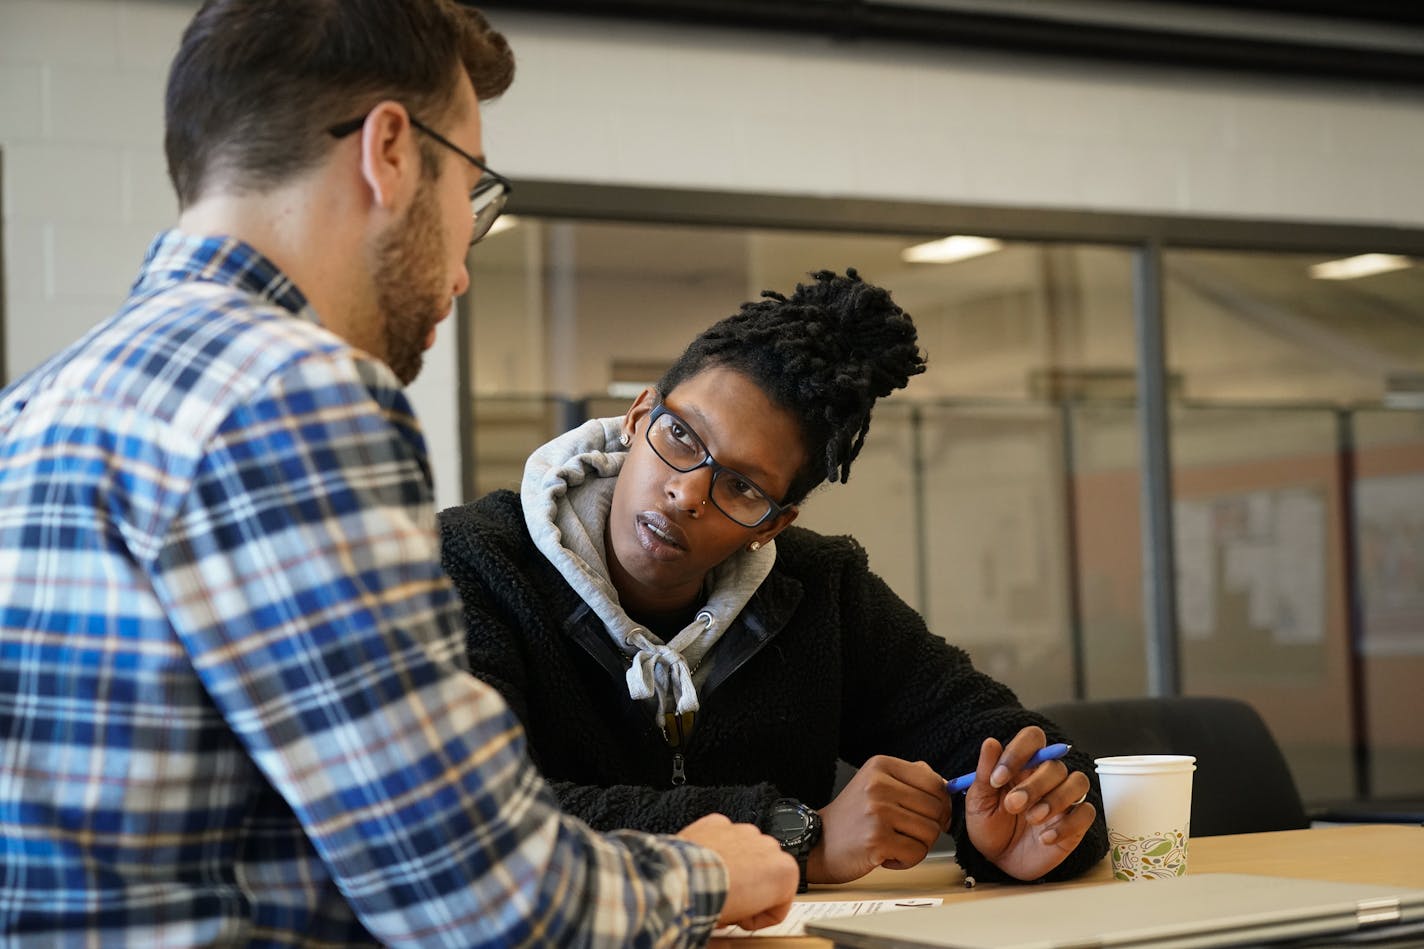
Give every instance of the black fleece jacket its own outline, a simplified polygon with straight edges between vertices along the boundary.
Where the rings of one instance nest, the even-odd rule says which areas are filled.
[[[440,515],[443,564],[464,599],[470,661],[476,674],[501,692],[527,729],[532,756],[566,809],[601,831],[624,827],[671,834],[707,813],[720,812],[737,821],[762,824],[773,800],[790,796],[819,809],[830,801],[838,758],[857,766],[876,753],[926,762],[947,777],[974,770],[981,741],[990,735],[1004,742],[1030,723],[1042,726],[1051,741],[1069,740],[1056,726],[1022,707],[1008,688],[976,670],[965,652],[929,632],[920,616],[868,569],[866,553],[854,540],[791,527],[778,536],[776,566],[706,660],[716,664],[699,690],[701,707],[691,738],[678,752],[668,745],[646,704],[629,698],[623,676],[627,665],[594,614],[532,543],[517,494],[501,491]],[[1107,847],[1100,795],[1090,758],[1075,748],[1064,763],[1089,775],[1098,819],[1075,851],[1045,877],[1051,881],[1080,875],[1103,857]],[[952,828],[960,866],[981,881],[1010,879],[975,850],[966,836],[958,801]]]

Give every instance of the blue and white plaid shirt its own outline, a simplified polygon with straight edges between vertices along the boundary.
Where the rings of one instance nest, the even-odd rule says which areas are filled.
[[[392,372],[321,327],[298,289],[249,245],[170,232],[157,239],[125,307],[86,336],[0,394],[0,942],[7,946],[251,944],[265,946],[548,944],[679,945],[705,939],[725,898],[725,869],[713,853],[680,840],[625,832],[601,837],[560,811],[527,757],[522,729],[497,694],[466,672],[458,600],[439,566],[424,439]]]

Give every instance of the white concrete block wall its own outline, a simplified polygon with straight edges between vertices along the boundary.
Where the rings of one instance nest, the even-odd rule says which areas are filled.
[[[87,330],[121,302],[155,233],[173,224],[177,211],[163,156],[163,94],[167,70],[182,31],[199,4],[193,0],[0,0],[0,146],[4,153],[5,374],[10,381]],[[431,452],[439,506],[460,502],[456,348],[452,324],[445,324],[410,395],[421,418]]]
[[[0,146],[4,151],[4,223],[6,275],[6,375],[12,379],[95,323],[121,300],[154,233],[172,222],[176,207],[170,189],[153,194],[154,160],[161,177],[162,92],[166,63],[192,5],[175,3],[137,5],[111,0],[0,0],[0,117]]]
[[[1172,69],[1101,65],[777,34],[753,35],[718,29],[687,29],[591,20],[555,20],[498,10],[495,19],[511,38],[519,57],[519,79],[488,120],[487,145],[494,165],[518,177],[977,204],[1408,225],[1424,225],[1424,191],[1416,184],[1424,147],[1424,93],[1417,89],[1233,76]]]
[[[1424,149],[1424,94],[1417,90],[1242,78],[1121,66],[1092,66],[955,50],[542,17],[499,10],[492,16],[512,40],[520,63],[515,87],[486,113],[486,146],[494,166],[516,178],[999,205],[1424,226],[1424,192],[1417,180]],[[176,209],[164,170],[161,147],[162,89],[168,62],[197,0],[0,0],[0,143],[5,160],[6,374],[12,379],[87,328],[119,302],[151,235],[172,222]],[[441,504],[459,500],[454,336],[447,327],[412,395],[431,443]]]

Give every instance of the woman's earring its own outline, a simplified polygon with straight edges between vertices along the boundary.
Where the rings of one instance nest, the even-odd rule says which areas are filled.
[[[753,541],[749,546],[749,550],[753,552],[758,551],[762,546],[761,542],[757,541]]]
[[[631,442],[631,436],[626,432],[620,433],[619,440],[620,444],[625,448],[630,446]]]

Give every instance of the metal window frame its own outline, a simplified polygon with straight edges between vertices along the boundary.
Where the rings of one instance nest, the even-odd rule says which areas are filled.
[[[1180,216],[837,197],[821,197],[712,190],[590,184],[521,178],[505,213],[552,217],[670,224],[939,235],[953,230],[1010,240],[1135,245],[1155,241],[1163,247],[1282,252],[1326,252],[1377,251],[1424,257],[1424,229],[1372,224],[1325,224],[1304,220]]]

